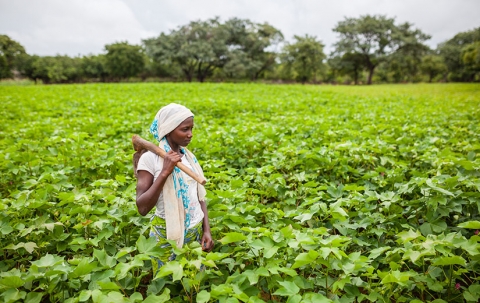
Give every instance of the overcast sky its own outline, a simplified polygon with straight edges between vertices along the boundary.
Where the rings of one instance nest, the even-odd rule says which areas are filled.
[[[306,0],[115,0],[0,0],[0,34],[6,34],[23,45],[29,54],[47,55],[66,54],[72,56],[102,53],[106,44],[122,41],[139,44],[142,39],[158,36],[162,32],[166,33],[193,20],[203,20],[218,16],[224,21],[232,17],[246,18],[258,23],[266,22],[281,30],[286,40],[292,41],[294,35],[314,35],[325,44],[327,53],[331,51],[332,44],[338,39],[332,28],[346,17],[357,17],[367,14],[381,14],[396,18],[397,23],[408,22],[433,37],[426,43],[434,48],[439,43],[453,37],[456,33],[469,30],[480,26],[480,0]]]

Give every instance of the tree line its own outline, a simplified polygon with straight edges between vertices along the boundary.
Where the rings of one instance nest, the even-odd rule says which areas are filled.
[[[455,81],[468,82],[480,80],[480,27],[469,31],[459,33],[432,49],[424,43],[432,37],[408,23],[396,24],[395,19],[380,15],[367,15],[357,18],[347,18],[337,23],[333,30],[339,36],[331,54],[327,56],[324,51],[324,44],[314,36],[294,36],[293,41],[286,41],[281,31],[266,23],[255,23],[247,19],[233,18],[223,22],[218,18],[201,21],[194,21],[153,38],[143,40],[141,45],[131,45],[126,41],[105,45],[105,53],[80,57],[28,55],[21,44],[5,35],[0,35],[0,78],[24,77],[45,83],[100,82],[133,80],[164,79],[172,81],[253,81],[260,80],[309,83],[391,83],[431,81]]]

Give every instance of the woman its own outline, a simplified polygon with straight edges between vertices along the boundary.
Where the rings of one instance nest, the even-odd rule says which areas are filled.
[[[159,146],[167,152],[166,157],[162,158],[151,152],[147,152],[142,155],[137,166],[137,175],[136,202],[139,213],[144,216],[149,213],[151,209],[155,207],[155,212],[151,220],[150,236],[155,237],[158,243],[166,252],[170,250],[170,245],[167,240],[175,240],[178,247],[182,247],[184,243],[200,239],[201,232],[203,231],[200,242],[204,251],[211,251],[214,245],[211,235],[205,199],[206,192],[203,186],[176,167],[177,162],[181,162],[196,173],[203,176],[203,172],[195,156],[185,148],[191,141],[194,124],[192,112],[184,106],[172,103],[159,110],[149,130],[159,142]],[[154,277],[157,273],[159,268],[166,262],[174,259],[175,255],[166,253],[164,258],[153,260],[152,264]]]

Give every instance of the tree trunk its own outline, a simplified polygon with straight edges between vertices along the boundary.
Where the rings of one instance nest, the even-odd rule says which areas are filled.
[[[374,72],[375,66],[369,68],[369,72],[367,84],[370,85],[372,84],[372,80]]]
[[[189,74],[189,71],[185,69],[182,69],[186,77],[188,82],[192,82],[192,76],[190,72]]]
[[[355,70],[354,75],[354,85],[358,85],[358,72],[359,71]]]

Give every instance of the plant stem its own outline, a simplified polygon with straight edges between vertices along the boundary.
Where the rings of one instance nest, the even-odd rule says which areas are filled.
[[[451,292],[452,279],[453,271],[453,265],[450,265],[449,282],[447,292],[447,296],[449,299]]]

